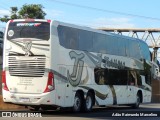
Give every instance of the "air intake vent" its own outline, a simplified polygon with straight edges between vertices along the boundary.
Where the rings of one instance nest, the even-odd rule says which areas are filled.
[[[10,56],[9,59],[9,72],[11,76],[29,77],[42,77],[44,75],[45,71],[45,63],[46,59],[45,56],[41,57],[43,56],[39,57],[24,57]]]

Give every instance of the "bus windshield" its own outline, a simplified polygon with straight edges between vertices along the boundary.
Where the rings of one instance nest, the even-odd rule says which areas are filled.
[[[33,38],[43,40],[49,40],[50,32],[50,23],[48,22],[32,21],[20,21],[16,22],[10,22],[9,25],[7,35],[7,39],[10,40],[20,38]]]

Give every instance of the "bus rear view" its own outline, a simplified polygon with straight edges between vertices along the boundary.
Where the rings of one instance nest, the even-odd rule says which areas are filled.
[[[50,61],[50,27],[51,21],[49,20],[39,20],[29,19],[23,20],[25,19],[21,20],[11,20],[8,22],[4,39],[4,49],[2,79],[2,83],[3,101],[6,102],[11,102],[17,104],[39,105],[42,104],[46,105],[49,104],[53,104],[53,102],[50,97],[50,96],[54,96],[54,77],[49,65]]]
[[[74,112],[87,111],[85,112],[91,111],[93,106],[123,105],[125,104],[130,106],[133,108],[138,108],[141,103],[146,103],[151,101],[151,95],[152,91],[151,84],[151,80],[152,76],[151,71],[151,62],[149,49],[146,43],[137,39],[105,32],[98,30],[57,21],[30,19],[25,20],[12,20],[7,23],[6,33],[4,37],[3,64],[2,82],[3,86],[3,98],[4,102],[8,102],[34,107],[37,111],[39,107],[44,110],[49,109],[54,109],[58,107],[68,108],[69,106]]]

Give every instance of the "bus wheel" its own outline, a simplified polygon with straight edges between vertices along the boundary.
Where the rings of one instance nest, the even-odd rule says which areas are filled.
[[[136,98],[136,103],[132,105],[132,108],[136,109],[137,107],[138,109],[141,101],[140,98],[141,100],[140,95],[138,92]]]
[[[79,112],[81,109],[82,103],[82,99],[79,93],[76,93],[74,100],[73,111],[75,112]]]
[[[93,104],[93,96],[91,92],[89,92],[86,97],[84,107],[85,107],[85,111],[88,112],[92,110]]]

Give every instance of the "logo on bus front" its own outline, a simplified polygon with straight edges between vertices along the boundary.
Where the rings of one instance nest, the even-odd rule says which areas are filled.
[[[29,56],[30,55],[30,51],[32,44],[32,42],[30,41],[24,41],[23,44],[24,42],[24,47],[23,45],[22,49],[25,53],[26,56]]]

